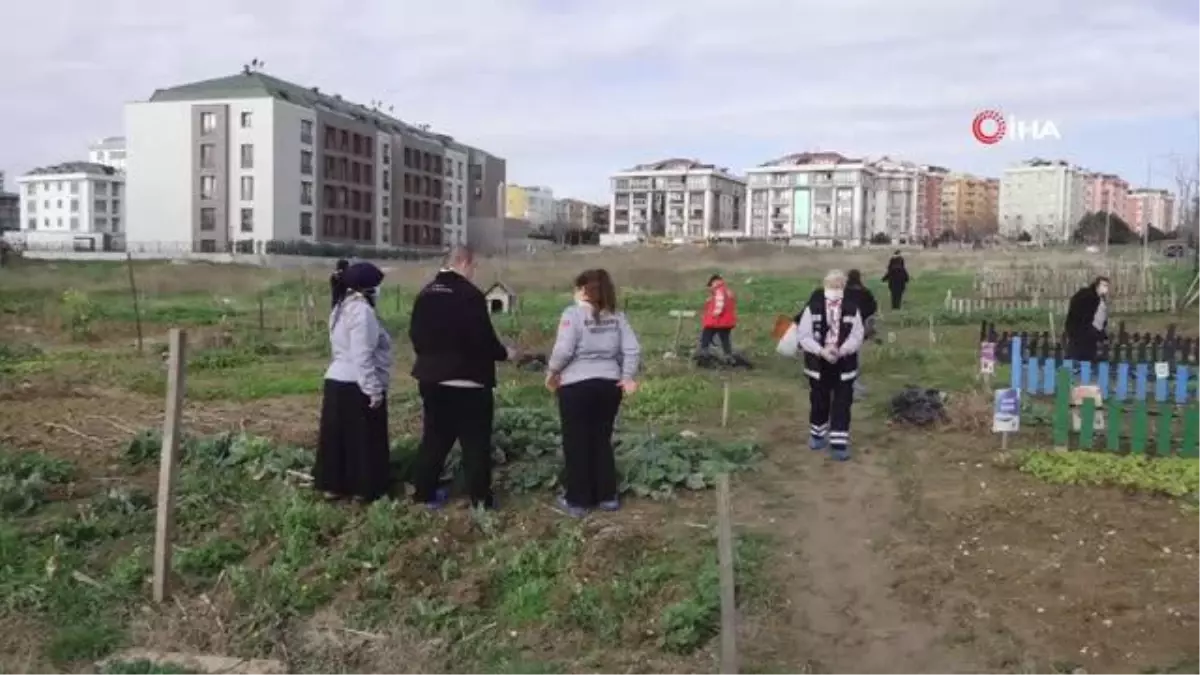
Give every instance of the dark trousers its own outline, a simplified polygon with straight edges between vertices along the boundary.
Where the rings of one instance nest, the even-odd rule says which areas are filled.
[[[321,491],[344,497],[355,497],[369,501],[383,496],[389,487],[390,453],[388,438],[388,417],[386,397],[380,407],[370,408],[369,399],[360,389],[356,383],[325,380],[324,384],[317,451],[313,471],[314,487]]]
[[[842,380],[838,371],[834,367],[822,368],[821,378],[810,378],[810,433],[814,441],[823,441],[827,436],[832,451],[848,449],[854,379]]]
[[[616,417],[622,398],[622,392],[616,381],[607,379],[590,379],[561,386],[556,392],[560,414],[565,468],[565,498],[570,505],[589,509],[600,502],[616,499],[618,491],[616,466],[612,437]]]
[[[452,387],[438,384],[419,383],[423,412],[423,426],[421,442],[414,472],[415,501],[428,502],[435,500],[447,457],[457,440],[462,450],[462,462],[469,496],[474,505],[489,507],[495,505],[492,490],[492,428],[494,413],[493,391],[489,388]]]
[[[1066,358],[1071,359],[1077,362],[1093,362],[1098,359],[1099,347],[1099,341],[1088,336],[1078,337],[1072,337],[1068,336],[1067,343],[1067,350]]]
[[[905,287],[901,285],[889,285],[889,291],[891,303],[891,307],[893,310],[897,310],[901,309],[902,299],[905,291]]]
[[[731,338],[732,328],[703,328],[700,337],[700,344],[699,348],[703,351],[708,350],[713,346],[714,339],[719,340],[723,351],[726,356],[732,355],[732,349]]]

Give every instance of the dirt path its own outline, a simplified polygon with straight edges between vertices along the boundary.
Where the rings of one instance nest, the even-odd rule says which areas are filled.
[[[746,640],[747,668],[759,664],[763,669],[794,672],[947,672],[969,670],[971,659],[942,639],[943,630],[893,596],[891,564],[883,552],[891,538],[900,506],[894,481],[885,465],[870,454],[858,454],[850,463],[838,464],[803,447],[782,458],[776,470],[768,470],[760,513],[756,517],[748,507],[743,515],[747,522],[758,519],[777,541],[779,556],[773,579],[781,607],[773,608],[758,626],[748,626]]]

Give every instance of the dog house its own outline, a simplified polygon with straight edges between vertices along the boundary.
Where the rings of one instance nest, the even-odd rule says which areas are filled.
[[[485,292],[485,298],[487,302],[490,314],[510,313],[516,305],[517,297],[509,288],[502,283],[497,282]]]

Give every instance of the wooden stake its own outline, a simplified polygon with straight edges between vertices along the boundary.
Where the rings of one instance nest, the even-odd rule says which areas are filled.
[[[154,559],[153,596],[155,601],[161,603],[169,593],[169,580],[171,569],[173,529],[173,489],[178,459],[185,388],[186,334],[182,329],[174,328],[170,330],[167,392],[160,465]]]
[[[730,410],[730,381],[727,377],[723,382],[723,396],[722,407],[721,424],[722,428],[727,427]]]
[[[1054,317],[1054,312],[1050,311],[1048,314],[1048,322],[1050,338],[1052,343],[1057,342]]]
[[[258,326],[260,333],[265,332],[265,321],[264,300],[261,294],[258,297]]]
[[[143,334],[140,316],[140,311],[137,288],[134,274],[132,254],[127,252],[127,264],[128,276],[135,316],[135,322],[137,337],[137,348],[140,354],[143,350]]]
[[[718,550],[721,624],[720,655],[721,673],[738,674],[737,641],[737,610],[736,606],[734,545],[731,518],[731,503],[729,477],[725,472],[717,476],[718,534]]]

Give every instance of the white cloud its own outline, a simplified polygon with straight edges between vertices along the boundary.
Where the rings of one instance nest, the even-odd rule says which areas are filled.
[[[80,155],[87,140],[119,131],[121,103],[147,96],[157,87],[232,73],[253,57],[264,59],[271,73],[363,101],[383,97],[407,120],[426,123],[507,157],[512,180],[550,184],[561,194],[600,197],[610,171],[666,154],[692,155],[737,168],[811,146],[936,161],[977,149],[968,138],[969,119],[981,108],[997,107],[1026,117],[1074,122],[1194,114],[1197,109],[1197,27],[1195,21],[1161,13],[1149,0],[1010,0],[908,0],[902,3],[877,0],[444,0],[432,3],[373,0],[213,0],[190,2],[44,0],[5,6],[4,24],[21,27],[0,44],[0,58],[8,66],[0,111],[7,165],[18,169]]]

